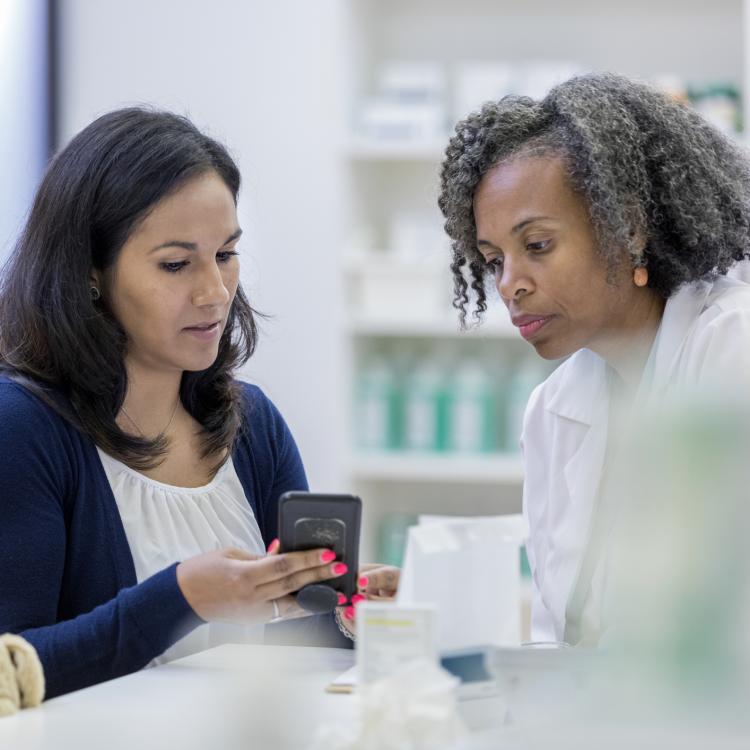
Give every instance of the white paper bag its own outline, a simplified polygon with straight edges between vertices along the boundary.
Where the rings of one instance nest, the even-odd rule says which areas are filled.
[[[419,525],[410,528],[398,596],[398,603],[411,604],[426,603],[435,605],[438,613],[438,646],[441,651],[485,645],[511,646],[520,644],[520,548],[527,536],[526,524],[521,514],[475,518],[453,517],[423,517]]]

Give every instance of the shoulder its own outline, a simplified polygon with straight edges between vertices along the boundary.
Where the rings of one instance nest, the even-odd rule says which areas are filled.
[[[685,285],[667,302],[662,326],[665,331],[662,344],[668,355],[675,346],[675,354],[661,363],[671,383],[695,387],[731,385],[737,382],[745,387],[750,380],[750,321],[750,285],[736,279],[719,277],[711,282],[703,281]]]
[[[3,432],[25,432],[42,435],[48,433],[51,427],[57,430],[64,428],[64,421],[50,404],[45,403],[43,399],[29,388],[5,375],[0,375],[0,422],[3,426]],[[49,398],[54,399],[55,395],[51,394]]]
[[[712,283],[709,299],[709,307],[714,307],[719,310],[724,311],[741,310],[750,315],[750,284],[738,279],[722,276]]]
[[[243,381],[235,381],[241,393],[241,405],[243,421],[247,426],[271,426],[283,419],[278,409],[272,401],[259,386]]]
[[[75,430],[54,408],[28,387],[5,376],[0,376],[0,454],[0,475],[5,483],[13,478],[33,476],[41,482],[46,476],[58,487],[64,486],[77,464]],[[51,400],[56,401],[58,396],[50,395]]]
[[[688,337],[689,342],[703,346],[721,343],[736,350],[748,348],[742,345],[749,340],[742,335],[750,332],[750,285],[739,280],[726,277],[720,277],[711,284],[692,285],[683,291],[684,294],[694,294],[702,292],[705,296],[705,301],[697,315]],[[736,335],[742,336],[738,339],[732,339]]]
[[[240,434],[249,438],[257,448],[261,444],[267,445],[271,450],[275,450],[279,445],[287,442],[290,438],[289,430],[285,420],[277,407],[259,386],[241,381],[235,381],[241,392],[242,425]]]

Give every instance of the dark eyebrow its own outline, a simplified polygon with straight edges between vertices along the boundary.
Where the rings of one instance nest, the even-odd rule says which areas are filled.
[[[192,251],[197,251],[198,248],[196,243],[179,240],[170,240],[152,248],[148,253],[152,253],[160,249],[171,247],[177,247]],[[239,228],[229,236],[222,245],[222,247],[237,239],[241,236],[243,230]]]
[[[543,216],[535,216],[524,220],[515,225],[511,230],[511,234],[516,234],[522,230],[525,227],[533,222],[545,220],[555,220],[551,217]],[[485,246],[491,249],[501,250],[488,241],[479,239],[477,241],[477,247]]]
[[[552,217],[540,216],[535,216],[524,220],[513,227],[510,234],[516,234],[520,231],[525,227],[530,224],[537,221],[548,220],[552,220]]]

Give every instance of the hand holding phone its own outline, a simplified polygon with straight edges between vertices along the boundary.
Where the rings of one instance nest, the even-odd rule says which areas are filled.
[[[330,549],[336,554],[336,561],[347,565],[347,572],[342,576],[303,587],[296,595],[299,605],[311,612],[329,612],[339,603],[339,591],[348,603],[357,592],[358,557],[361,516],[361,498],[352,495],[299,492],[288,492],[281,496],[279,503],[279,530],[280,552],[302,551],[322,547]]]

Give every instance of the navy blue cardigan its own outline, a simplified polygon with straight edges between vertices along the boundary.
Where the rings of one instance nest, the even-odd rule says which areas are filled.
[[[178,588],[175,563],[137,585],[133,561],[115,501],[93,441],[27,389],[5,377],[0,377],[0,632],[18,632],[36,647],[45,671],[48,698],[138,670],[203,621],[193,611]],[[266,544],[277,535],[277,500],[284,491],[307,489],[307,481],[297,447],[280,413],[258,387],[244,384],[246,426],[237,441],[231,457]],[[273,642],[290,641],[342,646],[347,644],[329,617],[296,620],[267,630],[276,632]]]

